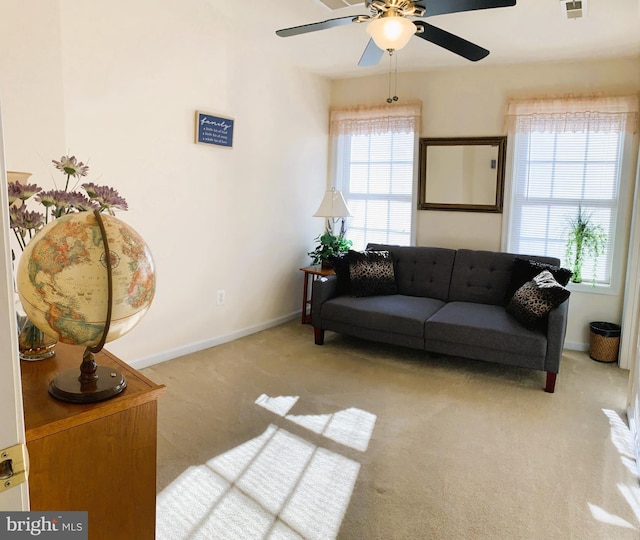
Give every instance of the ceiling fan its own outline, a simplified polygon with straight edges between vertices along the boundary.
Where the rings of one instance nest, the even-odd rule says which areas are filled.
[[[275,33],[282,38],[356,23],[367,23],[367,32],[371,37],[357,65],[361,67],[376,66],[386,50],[391,54],[405,46],[414,34],[423,39],[446,49],[471,61],[477,61],[489,55],[488,50],[457,36],[423,21],[412,21],[408,17],[423,18],[437,15],[485,9],[514,6],[517,0],[364,0],[365,7],[370,11],[368,15],[347,16],[279,30]]]

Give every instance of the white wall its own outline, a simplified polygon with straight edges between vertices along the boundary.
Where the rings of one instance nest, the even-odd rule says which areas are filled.
[[[640,91],[640,58],[634,57],[607,60],[564,63],[533,64],[513,66],[483,66],[481,62],[461,69],[441,70],[419,73],[398,74],[398,94],[400,102],[418,99],[422,101],[421,137],[437,137],[492,136],[504,134],[503,115],[507,98],[549,94],[615,91]],[[502,214],[432,211],[418,211],[417,224],[417,244],[443,247],[500,250],[502,238]],[[567,345],[576,348],[587,347],[589,333],[588,322],[596,319],[620,323],[623,297],[621,290],[619,295],[599,295],[574,291],[571,298]],[[335,106],[358,104],[385,103],[389,83],[386,76],[371,76],[333,81],[331,103]],[[629,191],[622,200],[632,200]],[[626,252],[621,255],[626,262]]]
[[[46,0],[27,0],[23,2],[0,2],[0,95],[2,99],[5,140],[6,164],[8,170],[27,171],[43,182],[51,179],[50,159],[58,159],[66,149],[64,137],[65,127],[63,100],[63,83],[61,75],[60,24],[57,2],[50,2]]]
[[[303,274],[297,269],[310,261],[306,255],[323,224],[311,216],[326,187],[329,82],[283,65],[271,45],[277,38],[265,29],[248,29],[246,19],[232,2],[149,0],[99,2],[95,0],[28,0],[0,6],[2,50],[20,50],[19,60],[4,54],[0,58],[0,87],[4,100],[8,168],[34,172],[32,180],[48,188],[55,172],[49,161],[69,151],[90,164],[89,180],[114,186],[128,201],[130,210],[118,216],[134,227],[148,242],[157,265],[157,294],[146,318],[129,334],[106,347],[134,365],[167,358],[291,317],[298,309]],[[234,148],[226,149],[194,144],[194,114],[197,109],[235,118]],[[226,290],[226,305],[216,306],[216,290]]]

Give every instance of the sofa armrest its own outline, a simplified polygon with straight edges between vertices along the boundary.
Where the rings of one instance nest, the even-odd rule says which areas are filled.
[[[337,291],[337,276],[331,275],[332,276],[322,277],[313,281],[312,286],[311,322],[314,327],[321,327],[321,317],[320,319],[321,306],[324,302],[335,296]]]
[[[568,315],[569,300],[568,299],[549,313],[547,331],[547,343],[546,364],[545,369],[547,372],[558,373],[564,345]]]

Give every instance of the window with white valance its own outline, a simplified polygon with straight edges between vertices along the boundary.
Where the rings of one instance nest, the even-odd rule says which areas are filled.
[[[346,236],[353,241],[354,249],[364,249],[368,243],[389,243],[403,245],[410,245],[413,239],[414,203],[414,164],[420,124],[421,108],[420,103],[411,103],[369,107],[363,106],[332,109],[330,115],[330,132],[333,142],[333,170],[337,186],[342,191],[352,215],[350,219]]]
[[[571,268],[571,261],[564,259],[570,220],[580,211],[603,229],[607,239],[605,251],[598,257],[587,256],[584,260],[582,270],[584,281],[608,287],[612,285],[615,269],[614,261],[620,258],[624,250],[618,238],[621,221],[620,197],[626,168],[630,159],[632,135],[638,131],[638,96],[570,96],[508,101],[505,120],[512,149],[512,165],[511,200],[506,232],[507,242],[506,249],[516,253],[554,256],[561,259],[564,267]]]

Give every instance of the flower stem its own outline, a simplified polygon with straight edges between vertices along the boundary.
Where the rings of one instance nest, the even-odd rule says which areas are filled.
[[[13,229],[19,245],[21,249],[21,251],[24,251],[26,245],[23,238],[20,235],[16,229]]]

